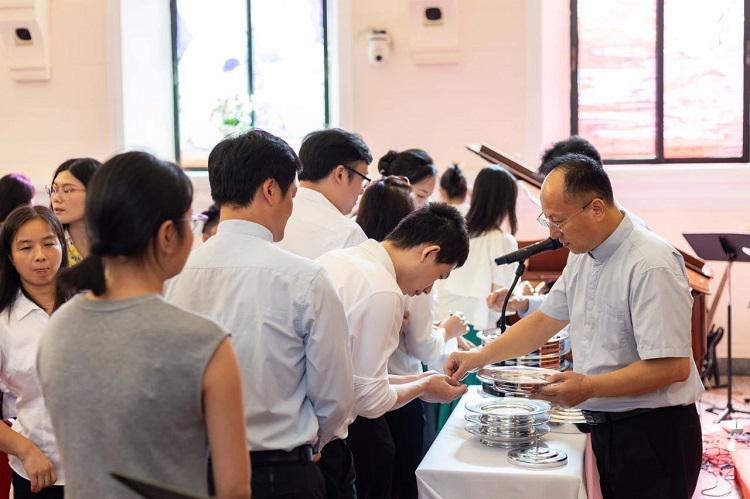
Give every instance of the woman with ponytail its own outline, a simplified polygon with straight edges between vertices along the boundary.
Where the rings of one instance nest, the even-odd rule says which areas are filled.
[[[58,450],[36,372],[37,353],[40,339],[52,313],[63,299],[56,292],[55,277],[59,269],[67,266],[65,238],[63,228],[50,209],[43,206],[23,206],[12,211],[5,221],[0,238],[0,245],[3,257],[0,261],[0,383],[2,390],[14,398],[16,419],[11,428],[0,422],[0,449],[9,455],[15,499],[31,498],[54,499],[63,498],[63,478]]]
[[[90,236],[90,254],[81,263],[60,274],[59,285],[67,293],[81,292],[56,312],[40,345],[39,374],[62,457],[68,493],[74,498],[133,497],[131,492],[109,475],[114,472],[168,484],[185,491],[208,495],[207,458],[210,449],[218,498],[249,498],[249,459],[246,447],[239,371],[233,349],[223,330],[215,323],[166,303],[161,296],[164,281],[180,273],[192,246],[191,216],[192,186],[184,172],[176,166],[139,151],[115,155],[96,172],[88,186],[85,214]]]
[[[440,178],[440,186],[439,190],[442,201],[455,207],[465,217],[470,207],[466,202],[468,189],[467,180],[458,164],[454,164],[443,173]]]
[[[435,190],[437,171],[432,159],[423,149],[409,149],[402,152],[390,151],[379,160],[378,169],[383,177],[389,176],[404,177],[408,179],[416,210],[426,205]]]

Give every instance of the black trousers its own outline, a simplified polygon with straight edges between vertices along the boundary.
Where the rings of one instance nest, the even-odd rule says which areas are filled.
[[[353,457],[351,451],[344,440],[336,439],[325,445],[321,452],[321,458],[317,463],[325,480],[328,499],[357,499],[355,483],[355,473]]]
[[[616,421],[593,425],[591,433],[593,450],[596,457],[603,497],[607,499],[631,498],[648,499],[690,499],[696,486],[702,460],[702,440],[699,416],[694,405],[675,406],[658,409]]]
[[[417,499],[417,486],[415,472],[423,457],[423,448],[425,417],[422,400],[416,399],[400,408],[389,412],[385,415],[395,447],[395,454],[393,470],[392,499]]]
[[[64,499],[64,486],[53,486],[44,488],[38,493],[32,493],[30,489],[31,485],[30,481],[17,474],[15,471],[12,471],[12,481],[15,499]]]
[[[356,478],[357,495],[359,499],[385,499],[391,497],[392,485],[392,474],[395,455],[395,446],[385,416],[374,419],[368,419],[360,416],[349,426],[347,442],[353,454]]]
[[[326,487],[324,478],[316,463],[309,463],[288,463],[258,466],[252,464],[251,490],[253,498],[306,499],[326,499]]]

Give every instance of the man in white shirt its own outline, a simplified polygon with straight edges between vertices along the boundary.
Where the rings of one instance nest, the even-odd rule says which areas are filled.
[[[328,275],[321,265],[278,248],[273,243],[282,239],[297,188],[297,174],[302,165],[294,152],[283,140],[259,130],[221,141],[210,153],[208,168],[212,197],[220,208],[220,222],[216,235],[192,253],[181,274],[169,284],[166,296],[173,303],[216,320],[231,333],[242,374],[248,447],[251,451],[253,497],[284,497],[321,498],[326,496],[325,478],[314,462],[319,449],[332,440],[351,412],[353,397],[352,372],[346,316]]]
[[[304,168],[299,176],[300,184],[292,214],[287,225],[284,239],[278,244],[283,248],[298,255],[313,259],[331,250],[346,248],[361,243],[367,239],[361,228],[349,215],[365,187],[369,184],[368,167],[372,159],[371,153],[361,137],[341,129],[327,129],[313,132],[307,135],[303,141],[299,153]]]
[[[404,315],[404,295],[414,296],[429,293],[435,280],[446,278],[455,267],[463,264],[468,254],[468,237],[463,217],[453,208],[444,204],[431,204],[405,217],[381,244],[371,239],[351,248],[329,252],[316,260],[327,269],[345,308],[349,325],[354,373],[355,401],[352,419],[356,418],[348,428],[348,443],[354,455],[358,498],[362,499],[390,497],[394,454],[394,444],[383,414],[401,407],[418,397],[431,402],[447,402],[463,394],[467,388],[442,375],[432,372],[407,376],[389,375],[387,368],[388,360],[397,348]],[[347,427],[342,425],[339,435],[346,435]]]
[[[477,352],[452,354],[444,369],[458,380],[470,369],[522,355],[539,347],[569,322],[575,370],[553,375],[536,396],[564,405],[582,408],[592,428],[592,445],[597,461],[602,491],[605,499],[638,497],[683,498],[692,497],[700,470],[702,451],[701,427],[695,405],[703,389],[692,355],[690,331],[692,300],[682,255],[657,235],[636,223],[615,204],[610,182],[602,167],[583,155],[572,155],[547,176],[541,190],[542,213],[540,221],[571,253],[565,268],[540,309],[518,322],[504,335]]]

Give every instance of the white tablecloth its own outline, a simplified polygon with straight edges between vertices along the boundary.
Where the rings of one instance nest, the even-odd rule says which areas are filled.
[[[479,440],[464,429],[465,402],[481,399],[478,387],[471,387],[468,393],[464,395],[416,471],[420,499],[461,499],[499,497],[506,499],[587,499],[584,471],[584,455],[586,440],[585,434],[564,434],[550,433],[542,439],[549,447],[565,451],[568,456],[568,464],[562,468],[540,470],[517,467],[507,461],[508,450],[484,446]]]

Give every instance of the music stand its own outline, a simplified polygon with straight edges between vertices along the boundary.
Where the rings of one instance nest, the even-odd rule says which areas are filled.
[[[727,273],[727,294],[728,298],[727,309],[727,406],[722,409],[717,408],[709,409],[713,412],[719,410],[715,423],[731,417],[732,413],[736,412],[750,414],[750,411],[734,409],[732,402],[732,305],[731,270],[734,262],[750,262],[750,235],[726,233],[722,234],[712,233],[710,234],[682,234],[699,257],[705,260],[724,261],[728,262]]]

